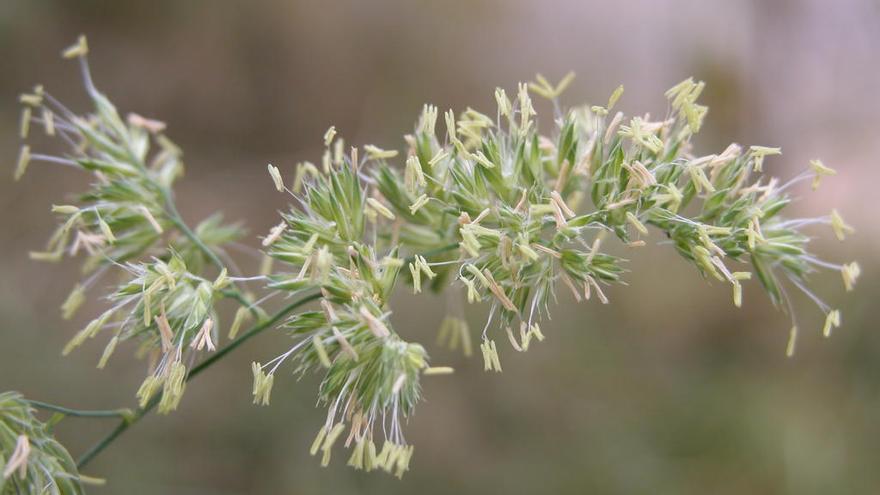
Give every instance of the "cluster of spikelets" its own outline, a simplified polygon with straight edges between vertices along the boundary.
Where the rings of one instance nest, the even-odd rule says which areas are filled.
[[[32,162],[42,162],[76,168],[93,173],[95,181],[90,189],[76,198],[77,204],[53,205],[52,212],[59,215],[59,226],[51,237],[45,251],[30,253],[33,260],[58,261],[66,254],[72,257],[85,252],[84,272],[93,272],[114,263],[141,258],[146,254],[176,250],[198,271],[205,265],[204,254],[176,231],[166,232],[170,227],[178,227],[177,219],[169,217],[169,208],[173,208],[170,188],[183,173],[182,152],[164,133],[165,123],[131,114],[123,121],[113,104],[93,86],[85,56],[85,41],[82,37],[76,51],[67,51],[67,55],[78,57],[88,94],[94,106],[94,112],[82,115],[74,113],[40,86],[19,98],[22,103],[21,138],[26,139],[31,131],[31,124],[41,124],[47,136],[60,139],[68,148],[62,156],[32,152],[30,145],[22,145],[14,176],[19,180]],[[233,225],[223,225],[219,216],[205,221],[195,229],[203,242],[215,248],[239,237],[242,233]]]
[[[15,174],[16,180],[20,179],[31,162],[48,162],[92,171],[96,180],[91,189],[79,197],[79,205],[52,206],[63,221],[49,241],[46,252],[32,252],[32,258],[53,261],[61,259],[66,253],[73,257],[82,251],[87,253],[86,271],[91,271],[111,260],[125,260],[137,257],[156,244],[170,224],[164,217],[163,188],[167,189],[182,172],[181,151],[162,133],[165,124],[132,114],[125,123],[110,101],[93,86],[85,60],[85,43],[83,38],[76,51],[66,52],[71,56],[78,56],[81,62],[86,88],[95,108],[92,114],[78,115],[62,104],[40,86],[35,87],[32,93],[22,95],[20,99],[24,106],[21,123],[21,138],[27,138],[32,123],[42,125],[47,135],[61,139],[70,147],[64,157],[34,153],[28,145],[22,146]],[[158,144],[159,151],[149,156],[152,143]]]
[[[33,494],[74,495],[83,493],[82,483],[90,480],[84,479],[78,473],[74,462],[64,447],[53,438],[50,425],[40,422],[35,416],[30,404],[15,392],[1,392],[0,397],[0,469],[3,473],[0,477],[0,495]]]
[[[406,469],[412,450],[405,442],[400,420],[409,415],[420,397],[419,374],[449,372],[447,368],[429,368],[424,347],[403,341],[388,323],[388,303],[405,260],[398,256],[398,250],[368,242],[367,236],[377,235],[375,220],[365,213],[366,208],[385,208],[364,196],[364,186],[356,168],[338,165],[331,174],[317,174],[313,180],[305,182],[306,197],[302,199],[302,209],[293,209],[266,242],[271,256],[296,267],[296,272],[272,274],[269,288],[294,293],[309,289],[320,289],[322,296],[320,310],[301,313],[290,318],[285,325],[298,342],[280,356],[262,365],[254,363],[255,385],[255,402],[266,403],[276,370],[289,359],[295,362],[294,372],[325,371],[319,391],[319,402],[329,407],[326,424],[320,429],[312,453],[323,450],[322,464],[329,462],[331,448],[345,422],[351,424],[346,446],[355,443],[349,464],[359,468],[370,469],[381,466],[400,475]],[[386,435],[384,447],[377,453],[372,430],[380,424]],[[280,189],[284,190],[283,182],[275,169],[270,169]],[[422,269],[434,276],[425,263]],[[373,225],[368,235],[367,224]]]
[[[212,351],[218,344],[215,304],[245,280],[265,280],[268,295],[319,294],[320,307],[290,316],[284,323],[294,343],[271,361],[252,364],[254,403],[268,405],[276,372],[287,363],[295,374],[324,373],[317,398],[328,412],[310,451],[326,464],[343,434],[351,466],[364,470],[382,469],[400,476],[408,468],[413,449],[404,438],[403,425],[420,399],[420,376],[451,373],[450,367],[430,367],[424,347],[407,341],[390,325],[390,300],[401,278],[417,292],[450,288],[456,310],[445,320],[437,341],[471,355],[472,337],[457,302],[485,303],[488,315],[479,340],[486,370],[502,371],[496,338],[506,336],[515,352],[545,338],[540,325],[549,315],[549,302],[569,292],[574,299],[608,301],[607,286],[622,281],[624,260],[610,252],[613,239],[634,250],[654,237],[667,241],[704,276],[730,285],[736,307],[741,305],[743,285],[754,275],[776,305],[791,313],[790,289],[804,292],[825,314],[825,336],[842,318],[808,288],[808,276],[819,268],[839,270],[849,291],[859,274],[858,264],[831,264],[809,253],[803,227],[828,224],[841,240],[852,230],[836,212],[816,218],[783,219],[792,185],[835,173],[816,160],[808,170],[785,183],[761,175],[765,157],[781,153],[777,148],[731,145],[719,153],[699,157],[691,151],[690,137],[699,130],[708,109],[697,102],[704,85],[689,79],[668,90],[669,114],[657,121],[647,115],[628,118],[613,110],[624,89],[616,89],[606,105],[563,110],[558,99],[573,77],[554,85],[539,76],[535,83],[519,85],[512,100],[502,88],[495,91],[497,108],[492,117],[473,110],[444,113],[445,132],[438,132],[439,110],[426,104],[401,153],[371,145],[347,148],[332,126],[324,136],[325,151],[319,164],[299,163],[289,183],[277,167],[268,166],[275,188],[290,195],[295,204],[261,242],[277,268],[257,277],[226,277],[224,246],[240,232],[214,218],[190,232],[177,213],[169,189],[181,170],[180,151],[162,134],[163,124],[133,115],[123,122],[110,102],[90,83],[84,40],[65,53],[78,58],[96,111],[81,118],[40,89],[23,97],[22,136],[26,136],[32,121],[43,125],[47,134],[61,136],[72,148],[64,157],[36,154],[24,146],[16,176],[32,161],[52,162],[93,172],[98,182],[74,204],[54,208],[64,221],[40,259],[58,259],[65,253],[88,252],[86,268],[95,272],[64,302],[63,313],[70,317],[101,273],[118,267],[127,278],[109,298],[112,306],[75,337],[69,348],[106,329],[113,334],[99,365],[103,366],[117,342],[137,337],[143,354],[153,356],[148,377],[138,393],[142,407],[159,398],[160,411],[174,410],[183,392],[188,364],[200,350]],[[551,100],[554,112],[549,132],[540,132],[532,94]],[[262,311],[238,297],[242,304],[229,330],[233,337],[245,318]],[[793,354],[797,329],[793,316],[787,354]],[[152,142],[160,149],[147,162]]]
[[[570,78],[555,86],[540,77],[538,82],[521,86],[513,102],[502,89],[496,90],[497,110],[494,118],[469,109],[460,115],[445,113],[446,136],[437,134],[438,109],[426,105],[413,133],[404,137],[407,146],[402,173],[389,163],[399,152],[371,146],[346,152],[333,127],[326,133],[322,168],[309,163],[299,165],[290,190],[275,167],[268,167],[279,191],[287,191],[297,203],[264,240],[270,255],[293,266],[292,272],[273,275],[272,289],[294,292],[317,288],[323,293],[323,311],[297,315],[287,322],[298,342],[272,362],[259,367],[258,382],[271,384],[272,373],[288,358],[298,362],[297,371],[326,368],[319,399],[331,407],[319,439],[353,417],[349,440],[365,438],[372,442],[372,425],[380,412],[384,422],[390,409],[392,441],[398,445],[398,415],[407,416],[418,394],[417,368],[368,374],[377,359],[365,353],[377,346],[385,349],[405,345],[387,323],[389,294],[404,264],[409,268],[402,273],[417,294],[427,282],[434,288],[460,284],[470,303],[488,301],[489,310],[480,345],[486,370],[502,371],[493,332],[500,329],[517,352],[526,350],[532,340],[544,340],[539,324],[549,313],[548,303],[562,286],[578,301],[594,297],[607,304],[604,286],[621,280],[623,259],[603,251],[603,243],[613,236],[632,249],[645,245],[653,225],[705,276],[730,284],[736,307],[742,304],[742,285],[754,273],[775,304],[790,304],[786,284],[804,292],[826,313],[825,335],[841,318],[807,288],[807,276],[819,267],[839,270],[849,291],[858,275],[858,264],[836,265],[819,260],[807,251],[808,237],[798,230],[812,224],[829,224],[840,239],[851,230],[836,212],[823,218],[784,220],[779,214],[790,201],[787,190],[798,182],[834,173],[816,160],[808,171],[784,184],[760,176],[765,157],[780,153],[779,148],[730,146],[718,154],[694,156],[688,142],[701,125],[707,110],[696,101],[704,86],[689,79],[667,91],[671,109],[665,120],[653,121],[647,116],[626,119],[619,112],[608,118],[623,89],[616,90],[605,107],[575,108],[563,114],[556,99]],[[551,135],[539,134],[530,92],[550,98],[557,110]],[[466,327],[454,319],[445,321],[440,340],[470,343]],[[787,354],[793,354],[797,329],[793,325]]]
[[[137,394],[143,408],[161,389],[160,412],[175,410],[183,392],[187,364],[202,350],[214,351],[217,340],[215,304],[220,292],[231,282],[223,269],[213,282],[198,275],[207,271],[208,257],[191,238],[183,235],[169,189],[183,172],[182,153],[163,133],[165,124],[133,114],[123,121],[113,104],[93,86],[87,63],[85,39],[81,40],[64,54],[78,59],[94,111],[84,115],[76,114],[40,86],[19,98],[24,106],[20,136],[27,138],[31,123],[42,125],[46,134],[61,139],[68,149],[62,156],[35,153],[23,145],[14,178],[19,179],[31,162],[43,162],[77,168],[92,173],[95,180],[89,191],[78,196],[73,203],[53,206],[51,211],[59,216],[59,225],[44,252],[30,253],[33,259],[53,261],[84,254],[86,279],[75,286],[62,306],[62,317],[71,319],[85,301],[87,292],[103,280],[120,274],[122,280],[115,291],[105,297],[112,306],[77,333],[63,350],[65,355],[86,340],[104,332],[111,335],[97,367],[103,368],[119,343],[132,339],[139,342],[138,355],[150,356],[149,375]],[[198,224],[193,233],[201,243],[217,250],[240,235],[240,228],[223,224],[218,215]]]

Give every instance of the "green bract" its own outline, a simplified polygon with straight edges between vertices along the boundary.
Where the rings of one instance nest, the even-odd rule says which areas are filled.
[[[34,415],[29,403],[22,398],[20,394],[13,392],[1,392],[0,397],[0,468],[3,472],[0,476],[0,494],[9,495],[25,493],[32,494],[74,495],[84,493],[76,466],[66,449],[54,439],[49,426],[39,421]]]

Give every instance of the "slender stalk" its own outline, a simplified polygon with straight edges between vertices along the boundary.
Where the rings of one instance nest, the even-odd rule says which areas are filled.
[[[248,340],[274,325],[291,312],[303,305],[319,298],[321,294],[311,294],[289,304],[267,319],[257,324],[228,344],[194,367],[185,378],[187,382],[192,379],[213,364]],[[80,470],[115,440],[119,436],[132,426],[137,423],[158,404],[161,396],[156,396],[144,407],[134,411],[130,417],[126,417],[105,437],[83,454],[77,462],[77,466]]]
[[[56,412],[60,413],[66,416],[76,417],[99,418],[126,418],[132,416],[133,411],[128,408],[108,410],[77,410],[40,401],[32,400],[26,400],[30,405],[38,409]]]
[[[153,182],[160,193],[165,205],[167,215],[176,228],[188,238],[195,246],[201,250],[218,269],[222,270],[226,267],[219,257],[189,226],[183,219],[179,212],[173,199],[173,193],[167,188]],[[258,317],[259,313],[245,297],[237,287],[233,286],[233,288],[223,291],[224,295],[233,299],[243,306],[249,309],[252,315]]]
[[[172,194],[167,188],[157,185],[158,188],[161,192],[169,218],[179,230],[205,254],[215,266],[222,270],[225,266],[216,253],[208,246],[201,239],[185,222],[177,209],[173,199]]]
[[[440,254],[454,250],[460,247],[458,243],[453,243],[444,246],[420,253],[421,256],[428,258],[435,255]],[[411,262],[415,260],[415,255],[411,255],[404,260],[407,262]]]

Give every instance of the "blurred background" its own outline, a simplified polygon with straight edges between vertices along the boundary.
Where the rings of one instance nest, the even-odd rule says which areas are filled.
[[[706,281],[666,246],[629,252],[629,285],[608,289],[612,305],[575,304],[564,295],[544,331],[549,339],[523,355],[503,347],[503,375],[482,373],[482,362],[428,345],[434,362],[456,366],[456,375],[423,380],[426,398],[406,430],[416,449],[411,471],[401,480],[349,470],[341,451],[326,470],[306,452],[324,414],[314,407],[317,379],[278,378],[271,408],[251,406],[249,361],[273,358],[288,340],[281,332],[266,333],[190,384],[179,411],[167,417],[149,417],[98,458],[85,473],[110,479],[96,494],[431,493],[675,493],[679,494],[876,493],[880,490],[880,337],[867,308],[878,297],[878,205],[866,200],[877,196],[880,98],[880,4],[874,0],[730,1],[647,0],[630,2],[490,0],[464,1],[205,1],[155,0],[150,2],[3,0],[0,6],[0,156],[6,164],[0,184],[0,390],[18,390],[33,398],[80,408],[131,407],[145,367],[118,350],[105,372],[94,369],[104,343],[93,341],[63,360],[59,349],[99,308],[86,307],[74,322],[62,322],[57,308],[78,277],[76,264],[45,265],[28,260],[27,251],[42,248],[55,222],[48,208],[87,184],[79,174],[35,164],[19,184],[10,180],[17,153],[18,93],[39,82],[76,109],[86,109],[77,69],[57,56],[80,33],[88,34],[95,82],[120,108],[169,122],[169,134],[185,149],[188,172],[179,185],[180,211],[193,223],[218,210],[249,225],[253,247],[286,205],[283,195],[274,194],[264,168],[269,161],[290,171],[297,160],[320,160],[322,134],[332,123],[348,141],[399,148],[425,101],[445,108],[494,110],[493,88],[509,88],[540,71],[554,81],[571,69],[579,76],[563,98],[568,104],[603,103],[620,82],[627,88],[619,107],[628,113],[665,113],[664,90],[690,75],[708,82],[703,100],[711,109],[696,146],[699,153],[719,152],[729,142],[781,146],[785,155],[768,159],[766,170],[783,177],[792,177],[818,156],[840,172],[814,193],[800,186],[792,214],[815,217],[837,207],[859,232],[841,245],[827,228],[815,230],[814,251],[835,262],[860,261],[864,273],[856,292],[844,295],[839,273],[822,274],[813,281],[830,304],[843,312],[843,326],[828,340],[819,335],[825,317],[802,297],[797,304],[801,330],[796,357],[785,358],[789,318],[773,309],[756,282],[747,283],[743,309],[731,306],[729,286]],[[413,298],[401,292],[392,321],[405,338],[432,344],[447,303],[443,298]],[[58,436],[76,456],[113,426],[108,421],[67,419],[58,428]],[[471,326],[481,325],[486,308],[470,307]]]

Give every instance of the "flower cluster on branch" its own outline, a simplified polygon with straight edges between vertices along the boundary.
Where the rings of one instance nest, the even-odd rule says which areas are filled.
[[[809,275],[820,268],[840,271],[846,290],[852,290],[860,270],[857,263],[834,264],[809,252],[806,227],[827,224],[841,241],[852,229],[837,212],[813,218],[785,218],[793,185],[812,179],[813,187],[835,171],[814,159],[806,171],[785,182],[763,174],[766,157],[782,153],[777,147],[731,145],[715,154],[696,155],[690,140],[700,129],[708,109],[697,101],[705,85],[688,78],[667,91],[668,113],[657,121],[649,115],[627,117],[614,109],[624,90],[619,86],[604,106],[562,107],[559,97],[574,78],[571,74],[555,85],[539,75],[534,83],[519,84],[512,98],[501,87],[495,90],[496,109],[491,116],[472,109],[442,113],[426,104],[401,152],[376,146],[348,147],[332,126],[326,133],[320,164],[298,163],[289,182],[279,167],[267,166],[274,188],[289,195],[293,204],[261,242],[268,262],[259,276],[242,277],[224,250],[242,231],[214,216],[191,230],[176,210],[171,189],[182,170],[181,152],[164,134],[165,124],[133,114],[125,120],[90,80],[84,37],[64,54],[79,61],[94,112],[78,116],[40,87],[23,96],[22,138],[37,124],[66,143],[68,151],[59,157],[22,148],[15,175],[18,179],[32,161],[71,166],[91,173],[97,182],[73,203],[52,207],[61,221],[46,250],[31,256],[52,261],[85,253],[86,280],[76,286],[61,308],[65,319],[73,315],[97,280],[112,271],[123,277],[108,298],[110,307],[75,336],[64,352],[101,332],[113,334],[98,365],[103,368],[118,343],[137,338],[142,355],[151,356],[148,377],[137,393],[142,412],[157,404],[161,413],[176,409],[198,353],[215,351],[220,345],[216,306],[226,297],[241,304],[228,331],[232,340],[248,317],[272,323],[258,303],[275,295],[319,294],[318,308],[275,316],[294,341],[273,359],[253,363],[253,403],[268,405],[278,370],[323,374],[317,399],[328,411],[310,450],[325,466],[339,443],[351,450],[347,464],[362,470],[382,469],[400,477],[409,467],[413,451],[402,430],[421,397],[421,375],[449,374],[452,368],[430,366],[427,352],[413,331],[400,332],[391,322],[393,296],[400,280],[415,292],[449,290],[455,311],[444,320],[437,342],[472,353],[472,334],[460,311],[460,301],[484,305],[487,314],[479,338],[485,371],[502,371],[497,339],[506,339],[518,353],[543,340],[552,302],[563,297],[609,304],[608,286],[625,281],[624,259],[612,253],[616,242],[634,250],[650,244],[669,244],[703,276],[730,285],[735,306],[741,306],[743,287],[754,275],[773,303],[792,315],[787,354],[794,354],[797,329],[790,293],[803,292],[825,314],[824,335],[841,324],[841,316],[810,289]],[[548,99],[554,110],[545,131],[540,127],[532,96]],[[247,281],[264,281],[265,298],[253,303],[238,287]]]
[[[274,360],[261,366],[257,378],[265,383],[285,360],[297,361],[296,372],[325,369],[319,400],[330,407],[319,440],[351,419],[349,442],[356,441],[351,463],[360,468],[362,437],[371,447],[374,423],[381,416],[385,441],[400,446],[399,416],[407,417],[418,398],[418,367],[427,366],[422,348],[403,343],[388,322],[389,297],[398,277],[406,280],[418,294],[425,282],[438,291],[451,284],[462,286],[470,303],[488,301],[487,320],[481,336],[485,370],[502,371],[495,338],[505,334],[514,350],[526,351],[533,339],[543,340],[540,324],[561,287],[579,301],[594,298],[608,304],[604,286],[623,280],[623,260],[604,249],[613,238],[632,248],[645,246],[653,226],[703,275],[731,285],[735,306],[742,305],[742,285],[754,273],[774,304],[791,306],[787,287],[802,291],[826,314],[825,334],[840,323],[840,317],[808,288],[808,274],[823,267],[841,271],[848,291],[860,271],[857,264],[837,265],[820,260],[806,249],[809,239],[800,229],[811,224],[829,224],[840,237],[852,229],[837,214],[809,219],[784,219],[780,214],[791,201],[788,190],[799,182],[834,173],[816,160],[808,171],[784,183],[761,174],[765,157],[781,153],[778,148],[731,145],[718,154],[694,155],[689,140],[699,130],[708,109],[696,102],[704,85],[689,79],[668,90],[669,114],[656,122],[647,115],[627,118],[619,111],[609,118],[624,88],[616,89],[606,105],[562,110],[557,99],[571,77],[554,86],[540,76],[537,82],[520,85],[513,101],[502,88],[495,91],[497,106],[494,118],[469,108],[457,116],[450,110],[444,114],[446,134],[437,134],[438,108],[426,104],[413,132],[403,137],[407,146],[399,169],[390,163],[400,152],[371,146],[346,150],[334,127],[327,131],[322,166],[301,163],[290,189],[276,167],[268,167],[278,190],[290,193],[296,203],[264,240],[271,256],[292,266],[292,271],[273,274],[271,288],[292,293],[315,288],[323,293],[323,310],[294,316],[287,324],[297,342]],[[550,132],[541,134],[530,94],[550,98],[556,110]],[[407,348],[418,349],[410,370],[400,366]],[[787,353],[793,354],[797,327],[793,322]]]

